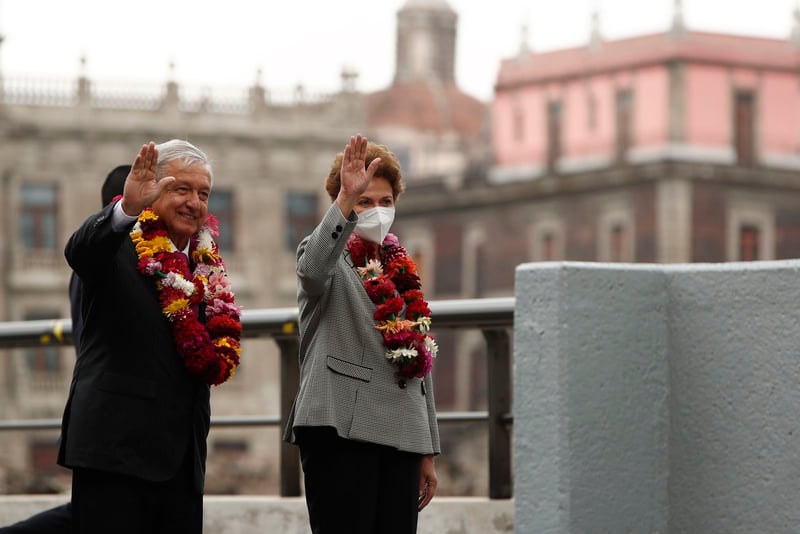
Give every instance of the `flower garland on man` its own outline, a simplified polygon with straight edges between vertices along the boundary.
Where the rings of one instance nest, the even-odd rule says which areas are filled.
[[[196,265],[191,273],[187,257],[177,249],[170,239],[163,221],[148,207],[140,215],[130,234],[139,258],[138,269],[143,275],[155,277],[163,313],[170,322],[176,347],[188,371],[208,384],[219,385],[232,377],[239,363],[241,327],[239,307],[235,304],[223,261],[213,238],[218,236],[217,218],[210,214],[198,233],[191,237],[189,254]],[[201,322],[200,304],[205,304],[205,323]]]
[[[154,278],[162,313],[169,321],[175,347],[187,371],[207,384],[218,385],[230,379],[240,361],[240,341],[241,333],[240,308],[235,304],[223,261],[214,238],[218,236],[218,221],[208,210],[208,201],[211,191],[211,173],[205,156],[181,148],[169,155],[162,169],[157,151],[152,144],[142,148],[131,173],[126,181],[121,206],[125,213],[139,213],[130,234],[138,258],[137,269],[142,275]],[[135,199],[133,207],[124,205],[128,198]],[[169,174],[181,175],[179,179]]]

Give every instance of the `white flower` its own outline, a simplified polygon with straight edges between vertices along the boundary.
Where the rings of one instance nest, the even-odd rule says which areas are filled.
[[[432,358],[436,357],[438,353],[438,346],[433,338],[429,336],[425,336],[424,341],[424,345],[426,349],[430,352]]]
[[[178,289],[188,296],[190,296],[195,292],[195,287],[193,283],[186,280],[184,277],[177,273],[173,272],[169,272],[161,282],[164,287],[170,287]]]
[[[198,234],[198,242],[196,248],[196,250],[207,252],[212,250],[213,246],[213,240],[211,234],[207,229],[203,228]]]
[[[431,321],[430,317],[420,317],[416,323],[421,333],[425,333],[429,331],[431,327]]]
[[[357,268],[358,273],[360,277],[365,278],[371,278],[379,276],[383,274],[383,269],[382,265],[380,261],[375,259],[370,259],[366,266]]]
[[[415,358],[418,354],[417,349],[407,347],[404,347],[388,351],[385,353],[386,358],[393,362],[402,362],[411,359]]]

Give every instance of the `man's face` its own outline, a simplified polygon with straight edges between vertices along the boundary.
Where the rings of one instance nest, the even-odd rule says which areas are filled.
[[[205,221],[208,211],[208,200],[211,189],[211,178],[209,170],[205,165],[197,164],[188,165],[181,161],[171,161],[165,165],[166,176],[173,176],[177,179],[168,186],[158,199],[154,202],[152,208],[164,221],[170,238],[179,250],[184,249],[192,235],[198,231]]]

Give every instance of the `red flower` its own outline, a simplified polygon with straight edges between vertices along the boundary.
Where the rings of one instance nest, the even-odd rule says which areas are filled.
[[[205,292],[205,288],[203,283],[200,279],[194,278],[193,283],[196,289],[190,299],[190,305],[197,305],[204,300]]]
[[[413,346],[423,341],[422,335],[416,332],[408,331],[403,331],[385,338],[385,345],[392,350],[405,347]]]
[[[227,359],[233,362],[238,365],[239,361],[239,355],[236,349],[240,346],[238,341],[235,339],[227,337],[229,338],[223,338],[229,346],[224,346],[224,345],[217,347],[217,351],[221,354],[225,355]]]
[[[205,344],[209,342],[210,338],[209,334],[205,327],[198,321],[192,318],[187,319],[173,324],[173,334],[179,351],[183,354],[190,354],[199,352]]]
[[[351,234],[346,246],[348,251],[350,252],[351,258],[354,266],[358,267],[365,266],[367,262],[367,256],[369,248],[365,242],[356,234]]]
[[[398,292],[403,293],[409,290],[418,289],[422,286],[418,275],[414,273],[398,273],[393,279]]]
[[[424,300],[417,300],[409,303],[406,311],[406,316],[416,321],[420,317],[428,317],[430,314],[430,310],[427,304]]]
[[[390,244],[388,245],[384,245],[381,249],[381,260],[384,265],[388,265],[396,260],[396,259],[406,257],[408,256],[406,249],[398,244],[396,245]]]
[[[400,313],[404,305],[404,300],[400,297],[392,297],[382,304],[378,305],[376,310],[373,316],[377,321],[381,322],[394,317],[395,316]]]
[[[163,223],[160,219],[146,219],[141,221],[140,220],[141,228],[143,234],[148,234],[148,240],[158,236],[167,237],[168,235],[166,228]]]
[[[371,300],[376,303],[380,303],[396,294],[395,285],[392,280],[384,275],[381,276],[368,279],[364,282],[365,289]]]
[[[390,277],[394,277],[400,273],[407,273],[416,274],[416,266],[412,260],[407,256],[400,256],[388,261],[387,262],[387,266],[385,274]]]
[[[397,376],[401,376],[407,378],[422,378],[430,372],[432,368],[432,359],[430,353],[424,350],[420,352],[418,348],[418,356],[408,363],[400,367],[396,374]]]
[[[208,320],[206,324],[206,328],[213,337],[218,337],[227,336],[235,339],[239,339],[241,335],[242,327],[241,323],[227,316],[215,316]]]
[[[157,254],[156,256],[162,264],[162,272],[166,273],[171,272],[175,272],[181,274],[184,278],[188,279],[192,278],[189,268],[188,258],[182,252],[176,252],[172,253],[165,253]]]
[[[164,287],[161,291],[159,298],[162,307],[165,307],[171,303],[179,299],[187,298],[183,291],[174,287]]]
[[[425,299],[422,291],[418,289],[412,289],[406,291],[402,293],[402,295],[406,302],[411,302]]]

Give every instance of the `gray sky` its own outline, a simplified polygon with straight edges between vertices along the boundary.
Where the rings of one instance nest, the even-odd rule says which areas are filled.
[[[389,85],[394,72],[396,12],[407,0],[139,0],[135,2],[114,0],[0,0],[0,33],[6,38],[0,48],[0,72],[7,78],[21,77],[74,78],[80,73],[80,56],[86,56],[85,72],[92,80],[162,82],[168,77],[170,61],[175,63],[175,80],[183,84],[224,88],[249,86],[256,78],[257,69],[262,69],[261,82],[274,91],[290,90],[296,83],[303,83],[308,91],[334,91],[340,87],[339,73],[346,66],[359,71],[358,88],[369,92]],[[447,0],[459,15],[456,78],[462,89],[483,100],[490,99],[500,60],[515,54],[520,45],[522,24],[528,24],[529,46],[538,51],[581,45],[588,39],[592,9],[599,8],[601,31],[607,39],[663,31],[669,26],[674,0]],[[783,38],[791,31],[796,0],[683,0],[685,20],[690,29]]]

